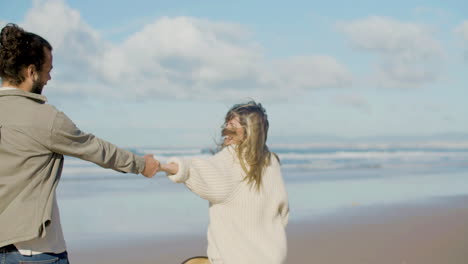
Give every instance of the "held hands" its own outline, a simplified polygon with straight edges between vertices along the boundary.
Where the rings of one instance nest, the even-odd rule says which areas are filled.
[[[142,173],[145,177],[150,178],[151,178],[156,174],[161,171],[165,172],[171,175],[177,174],[179,167],[177,163],[175,163],[161,164],[158,160],[154,159],[154,155],[148,154],[144,156],[145,162],[145,167]]]

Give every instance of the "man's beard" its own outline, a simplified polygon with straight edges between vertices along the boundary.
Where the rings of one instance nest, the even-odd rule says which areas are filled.
[[[41,95],[42,93],[43,88],[44,86],[40,80],[36,81],[34,81],[32,87],[31,92],[37,94]]]

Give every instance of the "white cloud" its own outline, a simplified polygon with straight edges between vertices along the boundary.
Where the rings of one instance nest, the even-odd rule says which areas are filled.
[[[49,40],[54,47],[54,59],[56,64],[51,85],[61,92],[67,93],[139,99],[143,99],[153,96],[175,98],[220,98],[245,97],[282,98],[300,94],[309,89],[348,86],[353,78],[345,67],[333,58],[328,56],[307,56],[271,61],[265,58],[262,47],[255,42],[247,29],[237,24],[186,17],[165,17],[148,24],[119,43],[112,43],[104,39],[102,34],[84,22],[78,11],[69,7],[61,0],[37,0],[26,16],[24,23],[24,29],[40,34]]]
[[[242,28],[236,25],[221,23],[217,23],[185,17],[177,18],[162,18],[146,26],[140,31],[132,35],[121,44],[116,45],[104,52],[101,60],[95,62],[95,68],[99,70],[104,80],[116,86],[123,81],[129,84],[144,85],[136,88],[136,92],[143,95],[153,93],[164,95],[182,97],[196,97],[200,95],[207,96],[208,94],[219,93],[219,89],[231,83],[256,80],[248,80],[255,74],[257,61],[262,60],[259,48],[245,40],[246,35]]]
[[[434,82],[439,76],[439,64],[444,54],[444,52],[440,44],[432,35],[433,33],[429,27],[421,24],[402,22],[393,19],[382,17],[370,17],[366,19],[351,21],[344,23],[338,23],[337,27],[349,37],[354,47],[360,50],[372,53],[377,55],[379,59],[376,73],[372,73],[372,79],[382,86],[391,87],[401,87],[410,88],[419,87]]]
[[[465,21],[455,28],[454,32],[463,40],[463,44],[465,48],[465,57],[467,61],[468,59],[468,20]]]

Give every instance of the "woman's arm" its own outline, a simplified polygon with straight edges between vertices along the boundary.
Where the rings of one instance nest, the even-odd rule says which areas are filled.
[[[213,156],[205,159],[201,158],[194,158],[189,160],[178,158],[170,158],[167,164],[162,165],[161,169],[167,173],[170,180],[179,183],[183,183],[193,192],[205,199],[213,203],[219,203],[223,201],[229,196],[233,189],[241,180],[241,175],[235,175],[241,173],[239,165],[235,165],[235,157],[232,149],[225,148],[220,152]]]

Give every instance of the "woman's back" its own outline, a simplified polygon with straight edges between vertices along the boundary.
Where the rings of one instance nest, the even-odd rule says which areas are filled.
[[[212,203],[209,210],[210,214],[210,224],[208,232],[208,254],[213,263],[221,263],[225,264],[234,263],[283,263],[286,256],[286,238],[285,229],[288,219],[288,200],[279,164],[276,158],[272,158],[271,163],[264,171],[261,188],[257,190],[253,184],[246,181],[241,180],[227,199],[221,203]],[[223,262],[219,262],[222,258]]]

